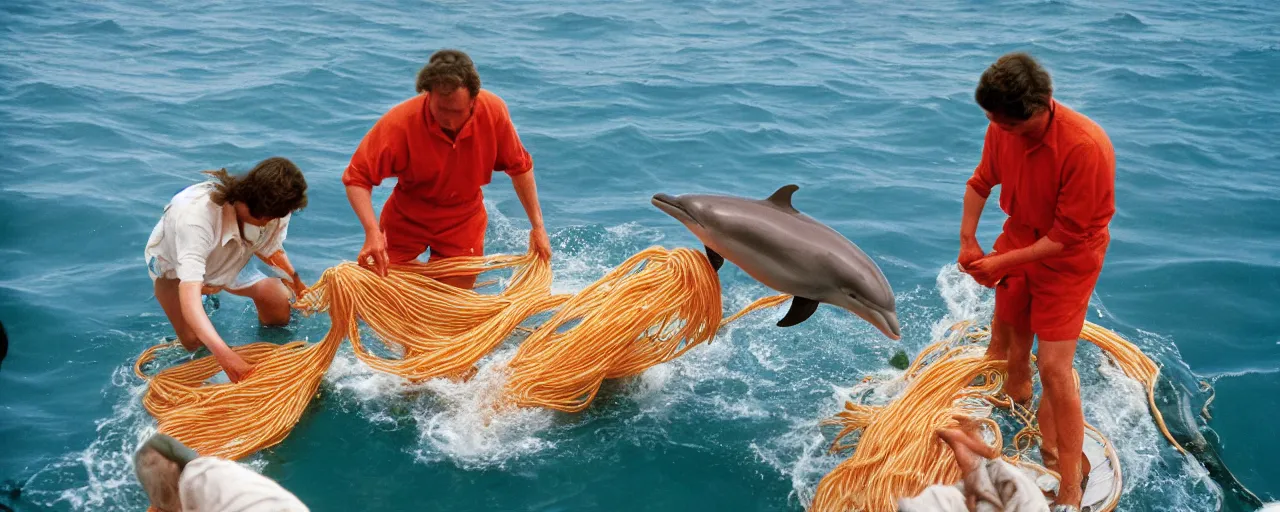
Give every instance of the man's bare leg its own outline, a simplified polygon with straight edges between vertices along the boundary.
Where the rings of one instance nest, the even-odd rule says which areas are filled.
[[[477,279],[477,275],[472,275],[468,276],[460,276],[440,278],[437,280],[440,282],[455,287],[469,290],[473,288]]]
[[[471,275],[467,276],[458,276],[438,278],[437,281],[455,287],[470,290],[474,288],[478,275]],[[446,256],[436,256],[434,253],[429,256],[428,263],[446,258]]]
[[[1007,358],[1007,369],[1008,381],[1005,386],[1005,390],[1011,400],[1025,406],[1029,406],[1033,393],[1033,386],[1031,380],[1032,369],[1031,364],[1031,352],[1034,336],[1030,331],[1023,332],[1016,329],[1012,326],[1008,326],[1007,330],[1011,332]]]
[[[1051,452],[1057,452],[1057,470],[1061,477],[1058,495],[1054,503],[1079,506],[1082,498],[1083,455],[1084,421],[1079,393],[1076,387],[1072,370],[1077,340],[1063,341],[1041,341],[1038,351],[1038,365],[1045,396],[1038,417],[1040,427]]]
[[[1004,391],[1012,401],[1025,405],[1032,398],[1033,390],[1031,379],[1030,350],[1034,338],[1031,332],[1020,332],[1013,325],[992,317],[991,340],[989,344],[986,358],[1007,361],[1007,380],[1004,385]]]
[[[985,357],[992,360],[1002,360],[1006,359],[1008,350],[1012,336],[1012,330],[1008,328],[1005,324],[1001,322],[994,315],[992,316],[990,338]]]

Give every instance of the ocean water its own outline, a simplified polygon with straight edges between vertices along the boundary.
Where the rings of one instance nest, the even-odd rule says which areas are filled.
[[[777,310],[752,314],[684,357],[632,379],[608,384],[590,410],[574,415],[532,410],[485,425],[474,412],[478,396],[497,383],[491,369],[514,353],[515,340],[492,353],[469,384],[431,382],[412,387],[362,366],[344,347],[305,416],[284,442],[245,461],[298,494],[313,510],[805,510],[820,478],[848,454],[825,453],[831,434],[816,423],[841,409],[847,390],[870,373],[891,372],[886,360],[900,347],[913,354],[954,321],[989,316],[992,296],[953,269],[963,186],[979,156],[985,119],[971,97],[979,73],[1004,51],[1029,50],[1051,70],[1058,99],[1090,116],[1108,130],[1117,151],[1117,205],[1112,244],[1089,318],[1132,339],[1164,366],[1166,417],[1204,436],[1241,483],[1265,501],[1280,500],[1280,440],[1270,425],[1280,401],[1280,63],[1280,5],[1266,1],[762,2],[758,1],[490,2],[216,2],[6,0],[0,7],[0,134],[0,316],[13,344],[0,372],[0,505],[17,510],[144,510],[145,498],[131,476],[130,454],[155,425],[138,401],[144,388],[129,369],[138,352],[173,333],[153,297],[140,252],[168,197],[213,167],[241,171],[274,154],[295,160],[310,180],[310,206],[293,221],[287,248],[305,280],[356,254],[364,237],[344,197],[339,175],[362,136],[383,111],[414,94],[413,77],[434,50],[455,46],[474,56],[485,87],[503,97],[535,162],[539,191],[553,246],[557,291],[578,290],[638,250],[652,245],[697,247],[692,234],[648,203],[652,193],[716,192],[759,197],[796,182],[795,206],[851,238],[879,263],[895,289],[906,337],[894,343],[847,313],[826,306],[800,327],[776,329]],[[1140,389],[1087,348],[1078,355],[1088,418],[1116,443],[1125,474],[1121,510],[1238,510],[1200,461],[1174,452],[1151,423]],[[316,340],[328,329],[325,317],[299,318],[286,329],[259,329],[251,302],[225,295],[211,319],[229,342]],[[491,253],[524,251],[528,226],[508,179],[498,175],[486,190]],[[728,311],[770,292],[729,264],[721,272]],[[1001,214],[992,200],[979,232],[987,247],[999,229]],[[1213,384],[1212,421],[1197,418],[1210,395],[1199,382]]]

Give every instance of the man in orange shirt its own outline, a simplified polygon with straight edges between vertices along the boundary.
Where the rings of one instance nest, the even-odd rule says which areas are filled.
[[[1082,475],[1088,474],[1088,462],[1082,456],[1084,418],[1072,368],[1076,345],[1110,240],[1108,225],[1114,213],[1115,154],[1106,132],[1089,118],[1052,99],[1052,82],[1047,72],[1027,53],[1011,53],[1001,57],[982,74],[974,97],[989,118],[981,159],[972,177],[967,181],[958,264],[979,283],[996,289],[996,305],[987,357],[1008,361],[1008,379],[1004,388],[1013,401],[1029,405],[1032,393],[1030,355],[1033,337],[1039,337],[1038,364],[1045,395],[1038,411],[1038,421],[1043,437],[1041,449],[1047,465],[1061,473],[1062,482],[1054,504],[1079,507],[1082,495]],[[985,253],[976,240],[977,225],[989,193],[996,184],[1001,186],[999,204],[1008,217],[990,255]]]
[[[416,78],[418,95],[397,105],[382,116],[362,140],[342,178],[350,202],[365,230],[366,239],[357,259],[385,277],[388,265],[413,261],[429,249],[431,259],[484,254],[484,236],[488,221],[480,188],[490,182],[493,170],[508,173],[531,224],[530,248],[545,259],[552,254],[548,236],[543,224],[532,168],[533,160],[522,144],[501,97],[480,88],[480,78],[470,57],[462,51],[445,49],[434,53]],[[379,218],[374,215],[370,190],[390,176],[398,181]],[[474,285],[475,275],[456,278],[442,278],[441,282],[468,289]]]

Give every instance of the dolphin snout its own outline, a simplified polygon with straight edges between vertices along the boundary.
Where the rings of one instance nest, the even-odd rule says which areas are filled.
[[[880,312],[884,319],[884,328],[881,328],[885,335],[896,341],[901,339],[901,330],[898,318],[896,312],[884,311]]]
[[[683,223],[688,223],[693,222],[693,218],[680,203],[679,199],[668,194],[663,193],[659,193],[652,196],[651,203],[659,209]]]

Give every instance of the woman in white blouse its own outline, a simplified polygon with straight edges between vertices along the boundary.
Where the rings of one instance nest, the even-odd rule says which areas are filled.
[[[286,325],[290,318],[290,289],[296,295],[305,288],[284,252],[283,247],[291,214],[307,205],[306,182],[297,166],[286,158],[273,157],[262,161],[244,175],[232,176],[225,169],[205,172],[215,179],[187,187],[172,198],[150,236],[144,254],[157,299],[174,328],[181,343],[189,351],[194,351],[202,344],[209,349],[232,382],[239,382],[252,368],[222,340],[204,311],[201,295],[225,291],[253,299],[263,325]],[[277,278],[270,278],[256,271],[244,272],[253,255],[290,276],[290,282]]]

